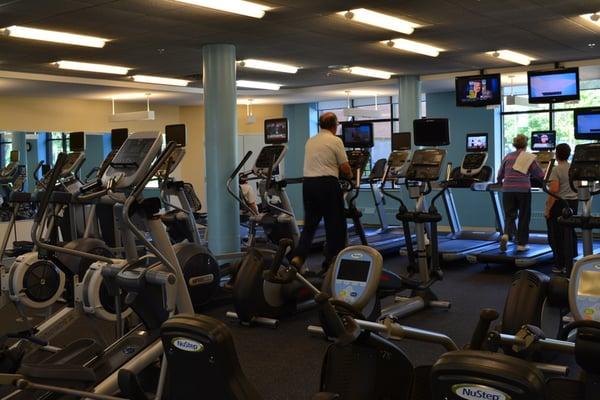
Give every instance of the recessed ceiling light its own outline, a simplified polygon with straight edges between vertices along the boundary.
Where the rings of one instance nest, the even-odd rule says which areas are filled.
[[[350,73],[356,75],[371,77],[381,79],[390,79],[393,74],[389,72],[380,70],[367,68],[358,66],[353,66],[344,70]]]
[[[238,87],[247,88],[262,89],[269,90],[279,90],[282,85],[274,83],[266,82],[253,81],[243,80],[239,80],[237,81],[237,85]]]
[[[62,60],[55,63],[59,68],[64,69],[91,72],[103,73],[121,75],[126,75],[130,68],[120,66],[116,66],[103,64],[99,64],[80,62]]]
[[[108,39],[90,36],[41,29],[25,27],[14,25],[1,30],[12,37],[43,41],[66,44],[99,48],[104,47]]]
[[[444,51],[444,49],[438,48],[427,44],[405,39],[401,38],[398,38],[379,42],[389,47],[420,54],[426,55],[432,57],[437,57],[441,51]]]
[[[271,71],[294,74],[300,69],[297,67],[285,64],[267,61],[254,59],[246,59],[238,62],[238,64],[242,67]]]
[[[142,75],[135,75],[132,77],[134,81],[138,82],[156,84],[168,85],[177,86],[187,86],[190,81],[186,80],[170,78]]]
[[[579,16],[589,22],[596,24],[598,26],[600,26],[600,10],[599,12],[593,13],[582,14]]]
[[[527,55],[510,50],[505,49],[503,50],[498,50],[494,51],[486,52],[488,55],[508,61],[523,65],[528,65],[535,59]]]
[[[221,11],[243,15],[256,18],[263,18],[266,12],[272,8],[263,5],[243,0],[177,0],[177,1],[189,4]]]
[[[406,34],[412,34],[415,28],[421,27],[419,25],[400,18],[377,12],[363,8],[355,9],[339,12],[337,14],[350,20],[369,25],[381,28],[395,31]]]

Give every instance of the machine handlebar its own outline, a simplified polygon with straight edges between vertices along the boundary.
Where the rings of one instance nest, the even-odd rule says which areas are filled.
[[[58,157],[50,175],[46,188],[42,196],[39,206],[38,210],[34,218],[34,222],[39,224],[48,207],[52,193],[60,175],[62,168],[65,163],[67,158],[67,153],[61,152]]]

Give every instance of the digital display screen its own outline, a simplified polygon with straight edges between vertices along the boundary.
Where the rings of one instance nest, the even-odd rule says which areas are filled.
[[[535,151],[548,151],[556,149],[556,131],[535,131],[531,133],[531,149]]]
[[[414,141],[415,146],[443,146],[449,144],[449,122],[447,118],[425,118],[419,119],[413,121]]]
[[[282,144],[288,142],[289,129],[288,122],[288,118],[278,118],[276,119],[269,119],[265,120],[264,125],[264,140],[265,144]]]
[[[85,150],[85,136],[84,132],[73,132],[69,133],[69,148],[71,152],[81,152]]]
[[[392,151],[406,150],[411,148],[411,132],[394,132],[391,137]]]
[[[559,70],[542,72],[538,71],[528,71],[528,81],[529,103],[549,103],[566,101],[579,99],[579,74],[577,68]]]
[[[131,164],[140,165],[153,146],[155,139],[128,139],[118,152],[113,161],[113,164]]]
[[[490,105],[499,105],[501,102],[501,86],[499,73],[492,75],[485,75],[465,77],[457,77],[455,81],[456,99],[457,106],[462,107],[466,106],[475,107],[482,107]]]
[[[600,272],[596,271],[583,271],[580,275],[578,289],[578,295],[582,296],[599,297],[600,299]]]
[[[345,147],[350,148],[371,148],[374,144],[373,123],[360,123],[344,122],[342,125],[342,137]]]
[[[128,129],[126,128],[119,128],[117,129],[112,129],[111,132],[111,149],[114,150],[118,150],[122,145],[124,143],[128,136]]]
[[[340,262],[337,279],[342,280],[361,282],[366,282],[368,278],[371,263],[368,261],[360,261],[356,260],[342,259]]]
[[[167,125],[165,128],[166,143],[175,142],[178,146],[182,147],[186,147],[186,133],[187,133],[185,124],[177,124],[175,125]]]
[[[578,109],[574,111],[575,133],[575,138],[581,140],[600,140],[600,108],[592,109]]]
[[[10,153],[10,162],[18,162],[19,160],[19,154],[18,150],[12,150]]]
[[[488,149],[488,135],[485,133],[477,133],[475,134],[467,134],[466,139],[466,152],[486,152]]]

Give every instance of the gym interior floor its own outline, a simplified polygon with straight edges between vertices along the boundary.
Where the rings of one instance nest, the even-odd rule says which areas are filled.
[[[307,311],[282,320],[278,329],[273,329],[259,326],[253,327],[243,327],[234,322],[227,322],[232,329],[238,354],[243,370],[266,400],[305,400],[318,391],[321,363],[328,344],[325,340],[311,337],[307,333],[306,329],[309,324],[318,322],[316,311]],[[515,268],[507,266],[493,266],[487,270],[483,265],[464,262],[444,267],[444,280],[434,285],[434,290],[440,299],[452,301],[452,307],[449,311],[428,309],[402,320],[402,324],[440,332],[449,335],[461,347],[469,341],[472,332],[478,320],[479,312],[482,308],[490,307],[502,312],[505,300]],[[410,341],[398,343],[415,365],[430,365],[443,351],[442,347]],[[396,272],[402,272],[406,263],[406,257],[386,257],[384,267]],[[232,307],[222,307],[206,313],[224,321],[224,313]],[[311,267],[317,268],[321,257],[315,256],[307,261]],[[541,271],[550,274],[550,267],[541,267]]]

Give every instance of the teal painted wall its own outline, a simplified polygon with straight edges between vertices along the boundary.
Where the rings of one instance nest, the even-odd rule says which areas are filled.
[[[283,110],[284,116],[289,120],[289,133],[288,152],[286,156],[284,166],[285,176],[290,178],[303,176],[304,152],[304,146],[309,137],[318,132],[318,124],[317,103],[307,103],[303,104],[285,105]],[[296,216],[297,220],[303,220],[304,212],[302,202],[302,192],[301,185],[298,184],[294,185],[289,185],[286,189]]]
[[[85,137],[86,142],[85,153],[85,157],[86,159],[81,169],[80,178],[81,176],[82,181],[92,169],[100,166],[105,157],[104,136],[110,136],[108,135],[95,135],[87,134]]]

